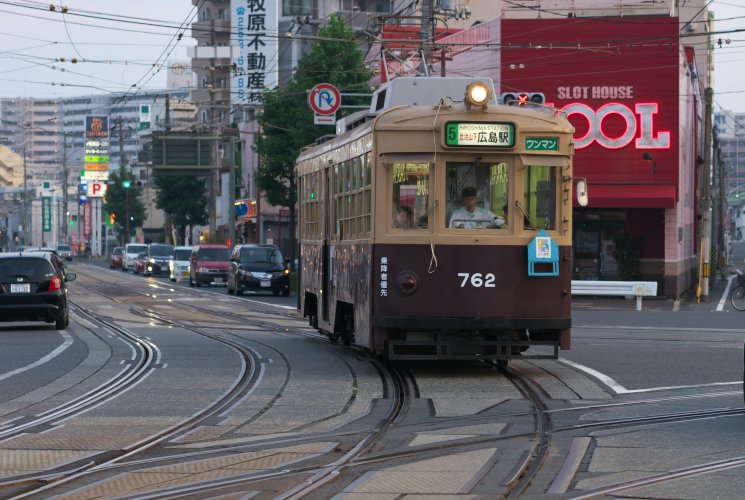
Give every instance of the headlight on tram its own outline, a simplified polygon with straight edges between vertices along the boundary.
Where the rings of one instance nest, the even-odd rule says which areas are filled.
[[[479,106],[485,106],[491,97],[491,90],[488,85],[480,81],[476,81],[468,85],[466,90],[465,99],[470,105]]]

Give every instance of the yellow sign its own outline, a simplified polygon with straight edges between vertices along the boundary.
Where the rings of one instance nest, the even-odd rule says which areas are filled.
[[[108,171],[109,169],[109,164],[107,163],[86,163],[84,169],[86,171]]]

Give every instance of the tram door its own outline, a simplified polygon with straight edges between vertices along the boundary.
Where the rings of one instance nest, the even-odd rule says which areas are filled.
[[[323,230],[322,253],[321,251],[322,262],[321,266],[322,278],[321,317],[322,321],[329,322],[329,298],[332,281],[333,266],[331,241],[335,231],[336,220],[335,207],[336,202],[332,183],[333,181],[332,168],[326,168],[322,170],[322,177],[319,188],[323,191],[321,195],[324,201],[323,212],[323,222],[324,226]]]

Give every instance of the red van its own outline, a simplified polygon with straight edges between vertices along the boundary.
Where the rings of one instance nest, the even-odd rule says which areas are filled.
[[[200,244],[193,247],[190,260],[190,273],[189,282],[190,286],[200,286],[204,284],[215,284],[224,285],[226,282],[227,273],[230,266],[230,254],[227,246],[220,244]]]

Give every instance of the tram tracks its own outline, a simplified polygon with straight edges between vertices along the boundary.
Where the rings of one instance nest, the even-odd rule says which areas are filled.
[[[405,453],[371,454],[372,448],[393,422],[401,419],[406,410],[405,402],[398,410],[391,406],[389,413],[396,416],[360,438],[353,446],[346,447],[343,456],[329,463],[303,465],[246,477],[186,486],[165,491],[131,496],[131,498],[172,498],[270,481],[279,481],[300,475],[309,476],[295,487],[285,491],[280,498],[299,498],[312,495],[339,477],[344,469],[393,458],[424,456],[434,451],[522,438],[532,438],[533,445],[516,471],[506,482],[509,488],[508,498],[516,498],[525,495],[547,457],[553,436],[559,433],[572,433],[607,429],[612,430],[643,425],[652,425],[686,421],[704,418],[726,417],[743,413],[743,409],[723,408],[625,418],[610,419],[553,428],[551,416],[558,411],[587,411],[590,407],[566,408],[550,411],[542,400],[546,395],[537,384],[522,374],[509,372],[510,379],[534,405],[535,427],[533,434],[515,434],[474,439],[464,442],[422,448]],[[738,457],[670,472],[593,490],[576,498],[591,498],[660,482],[664,482],[741,466],[745,457]],[[219,311],[222,318],[277,331],[308,335],[308,331],[275,324],[270,320],[253,320],[243,315]],[[163,323],[196,331],[203,329],[196,325],[181,325],[171,316],[147,307],[129,305],[132,312]],[[136,465],[136,461],[123,461],[134,458],[134,454],[95,468],[99,473]],[[592,410],[627,404],[642,404],[655,402],[649,401],[592,405]],[[215,310],[186,304],[188,308],[215,315]],[[406,395],[407,387],[406,382],[395,391],[401,392],[404,403],[410,396]],[[227,331],[220,336],[230,335],[230,323],[219,327]],[[327,341],[325,336],[312,335],[320,340]],[[385,370],[384,377],[395,377]]]
[[[226,410],[246,395],[249,380],[255,381],[255,377],[245,372],[232,390],[216,404],[191,418],[159,433],[116,452],[112,456],[102,460],[92,460],[76,468],[48,471],[44,474],[24,478],[24,482],[7,481],[5,487],[16,486],[15,491],[20,494],[14,498],[36,497],[56,490],[64,484],[82,480],[97,473],[125,468],[133,465],[133,461],[127,461],[143,451],[186,432],[199,424],[199,422]],[[384,434],[393,421],[405,411],[407,388],[402,376],[400,377],[393,372],[384,370],[392,384],[390,393],[391,405],[382,423],[369,432],[337,460],[329,464],[321,466],[298,467],[292,471],[280,471],[253,477],[253,481],[266,480],[274,476],[283,478],[296,474],[306,474],[310,477],[285,494],[285,498],[299,498],[306,495],[334,479],[342,468],[351,460],[367,451]],[[227,339],[228,332],[219,335],[202,333],[198,327],[181,324],[153,309],[129,304],[130,310],[139,316],[149,318],[160,323],[182,328],[230,345],[235,349],[241,350],[247,358],[250,349],[237,341]],[[112,330],[115,324],[91,312],[87,312],[89,318],[94,319]],[[153,493],[153,497],[167,497],[175,492]],[[200,489],[198,485],[190,485],[183,490],[196,491]],[[213,489],[221,486],[213,481],[206,488]],[[237,314],[235,318],[245,325],[245,318]],[[287,332],[287,328],[271,325],[276,330]],[[265,327],[270,325],[262,321],[255,324]],[[230,480],[225,483],[235,484],[237,480]],[[231,325],[227,324],[223,328],[228,331]],[[322,340],[329,341],[321,336],[315,336]],[[241,484],[249,479],[237,481]]]
[[[195,414],[168,428],[116,450],[111,451],[38,474],[26,475],[0,481],[0,489],[10,489],[19,494],[12,498],[24,498],[41,494],[59,486],[95,473],[193,429],[202,422],[224,411],[244,397],[255,381],[256,365],[255,352],[238,342],[216,336],[212,339],[231,347],[242,356],[242,365],[240,373],[231,387],[214,402]],[[0,431],[0,436],[7,440],[36,428],[78,415],[116,395],[134,387],[150,373],[160,361],[160,352],[151,341],[143,339],[75,304],[76,310],[101,325],[125,337],[142,350],[137,362],[126,368],[116,377],[84,395],[26,421],[13,424]]]

